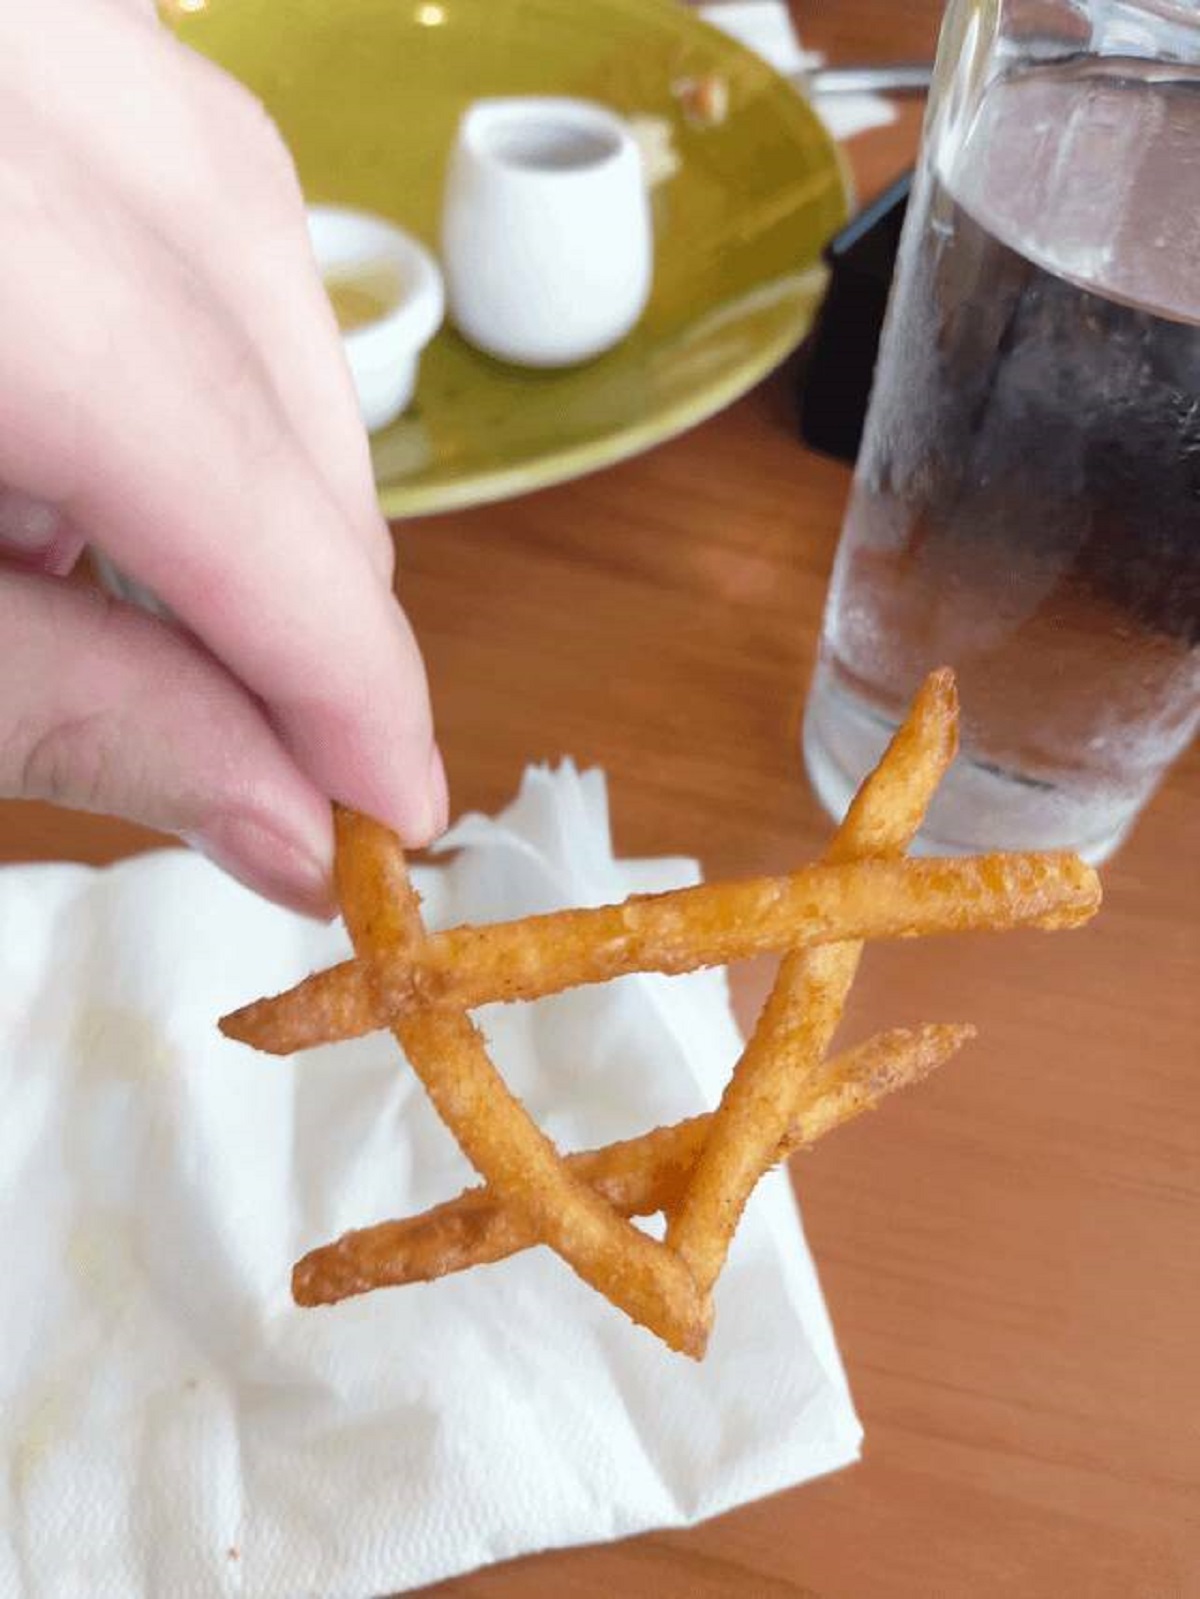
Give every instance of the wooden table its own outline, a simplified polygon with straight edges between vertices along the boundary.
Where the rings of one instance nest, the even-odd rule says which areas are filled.
[[[1192,755],[1175,772],[1106,876],[1107,908],[1088,931],[1050,939],[1037,935],[871,949],[850,1009],[849,1034],[931,1017],[976,1020],[982,1038],[937,1079],[828,1141],[795,1174],[867,1437],[862,1465],[693,1530],[513,1563],[440,1586],[444,1599],[823,1597],[1177,1599],[1200,1593],[1200,1087],[1196,860],[1200,857],[1200,762]],[[848,474],[797,445],[786,372],[695,433],[605,474],[503,506],[410,525],[401,532],[401,592],[426,647],[457,806],[495,808],[511,795],[526,760],[567,754],[609,770],[617,844],[628,853],[693,852],[717,875],[773,870],[815,854],[829,832],[804,779],[796,736]],[[936,5],[888,0],[811,0],[797,9],[807,39],[841,59],[914,55],[930,49]],[[151,841],[135,828],[33,806],[0,806],[0,856],[109,860]],[[851,148],[864,195],[878,189],[911,158],[917,121],[914,112]],[[739,972],[738,998],[748,1018],[769,974]]]

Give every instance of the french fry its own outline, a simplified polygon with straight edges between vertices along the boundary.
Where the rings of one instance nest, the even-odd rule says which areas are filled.
[[[690,1273],[676,1255],[637,1229],[568,1166],[510,1091],[490,1060],[481,1035],[461,1008],[417,1005],[395,1018],[392,1030],[437,1111],[470,1162],[504,1201],[526,1219],[534,1236],[551,1246],[582,1278],[675,1349],[697,1356],[706,1341],[699,1301]],[[369,818],[339,809],[337,816],[337,882],[346,926],[369,979],[377,978],[386,965],[420,957],[426,937],[402,850],[396,836]]]
[[[528,1215],[485,1186],[473,1188],[421,1215],[356,1230],[303,1256],[292,1272],[294,1301],[301,1306],[329,1304],[379,1288],[422,1282],[509,1257],[542,1241]],[[773,1165],[809,1145],[897,1089],[919,1081],[948,1060],[974,1033],[972,1026],[931,1023],[912,1032],[896,1030],[879,1035],[829,1062],[806,1085],[797,1117],[774,1151]],[[713,1121],[712,1115],[702,1115],[615,1145],[567,1156],[566,1166],[624,1216],[648,1215],[671,1207],[681,1196]]]
[[[745,1203],[802,1103],[808,1081],[820,1069],[856,974],[864,944],[856,940],[791,951],[782,960],[775,984],[753,1033],[730,1078],[685,1191],[668,1215],[667,1241],[689,1265],[703,1294],[710,1293],[720,1273]],[[945,669],[929,675],[876,769],[866,779],[825,855],[830,863],[899,856],[915,836],[934,793],[957,752],[958,703],[953,674]]]
[[[308,979],[284,994],[249,1005],[221,1019],[224,1034],[277,1055],[373,1031],[416,1004],[471,1009],[492,1001],[530,1000],[577,985],[603,982],[636,971],[680,973],[774,951],[848,941],[1034,926],[1051,930],[1079,925],[1093,914],[1101,896],[1096,873],[1071,853],[1049,852],[921,861],[874,860],[807,867],[788,876],[710,884],[627,900],[619,905],[556,912],[512,922],[459,927],[428,936],[417,959],[391,958],[368,980],[360,964],[347,963]]]
[[[1054,853],[915,861],[901,859],[956,748],[957,706],[952,674],[945,670],[928,678],[877,770],[865,781],[821,865],[780,877],[700,887],[498,924],[427,934],[398,840],[378,824],[344,811],[337,814],[339,893],[356,958],[223,1019],[226,1034],[278,1055],[389,1026],[442,1118],[484,1183],[424,1215],[363,1229],[312,1252],[294,1267],[293,1294],[299,1304],[328,1303],[387,1284],[423,1281],[545,1243],[609,1300],[681,1352],[702,1356],[712,1318],[712,1291],[748,1197],[764,1169],[948,1058],[974,1029],[946,1025],[886,1034],[833,1061],[825,1059],[866,939],[1033,926],[1056,930],[1085,922],[1100,904],[1096,874],[1074,855]],[[716,1112],[564,1159],[506,1087],[467,1011],[486,1002],[522,1000],[639,971],[682,972],[776,950],[784,954],[775,986]],[[668,1219],[662,1244],[634,1227],[629,1217],[662,1210]]]

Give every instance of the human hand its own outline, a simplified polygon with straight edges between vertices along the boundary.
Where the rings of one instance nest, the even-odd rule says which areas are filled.
[[[0,264],[0,629],[8,687],[0,707],[0,792],[113,812],[183,835],[268,896],[309,911],[330,908],[331,796],[395,826],[410,844],[426,842],[445,826],[446,795],[419,651],[391,589],[393,548],[375,500],[367,445],[332,315],[311,256],[299,188],[283,145],[256,99],[163,30],[146,0],[8,0],[0,10],[0,201],[6,228]],[[87,540],[162,599],[178,620],[174,626],[63,581]]]

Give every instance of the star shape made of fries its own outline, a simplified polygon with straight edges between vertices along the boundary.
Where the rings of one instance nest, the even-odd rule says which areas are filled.
[[[545,1243],[602,1295],[679,1352],[702,1358],[712,1324],[712,1294],[748,1198],[766,1170],[899,1087],[920,1079],[948,1059],[975,1031],[969,1025],[939,1024],[886,1033],[832,1059],[826,1056],[867,940],[986,929],[1075,927],[1093,916],[1102,897],[1096,873],[1070,852],[1008,853],[964,858],[910,860],[903,858],[957,749],[958,707],[953,673],[945,668],[928,676],[877,768],[866,778],[820,864],[782,876],[633,897],[619,904],[427,933],[398,838],[378,823],[349,811],[337,811],[336,887],[356,958],[222,1019],[225,1034],[277,1055],[389,1027],[436,1109],[484,1183],[419,1216],[370,1226],[310,1252],[293,1269],[293,1296],[302,1306],[329,1303],[379,1287],[425,1281]],[[716,1111],[611,1146],[563,1157],[507,1087],[468,1012],[487,1002],[525,1000],[638,971],[679,973],[767,952],[783,952],[778,976]],[[631,1218],[661,1212],[667,1220],[661,1242],[639,1229]]]

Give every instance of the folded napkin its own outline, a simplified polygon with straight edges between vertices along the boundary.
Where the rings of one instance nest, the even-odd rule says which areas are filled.
[[[793,78],[824,65],[824,56],[803,48],[784,0],[716,0],[695,7],[702,18],[763,58],[783,76]],[[897,116],[893,105],[885,98],[873,93],[817,95],[812,102],[835,139],[844,140],[875,127],[890,124]]]
[[[752,1202],[717,1294],[717,1328],[703,1365],[671,1354],[582,1285],[545,1249],[457,1277],[302,1312],[289,1299],[289,1266],[302,1251],[348,1228],[419,1209],[453,1194],[472,1177],[387,1034],[277,1061],[220,1038],[217,1015],[345,955],[345,935],[264,904],[195,856],[172,850],[99,871],[65,864],[0,871],[0,1594],[170,1599],[231,1595],[368,1599],[528,1551],[691,1522],[852,1461],[861,1437],[785,1175],[768,1177]],[[553,1137],[568,1148],[610,1141],[714,1103],[740,1046],[721,973],[670,980],[649,975],[480,1014],[500,1067]],[[417,874],[432,924],[501,918],[696,880],[694,862],[612,858],[603,776],[565,768],[527,772],[518,799],[500,818],[466,817],[446,840],[447,863]]]

